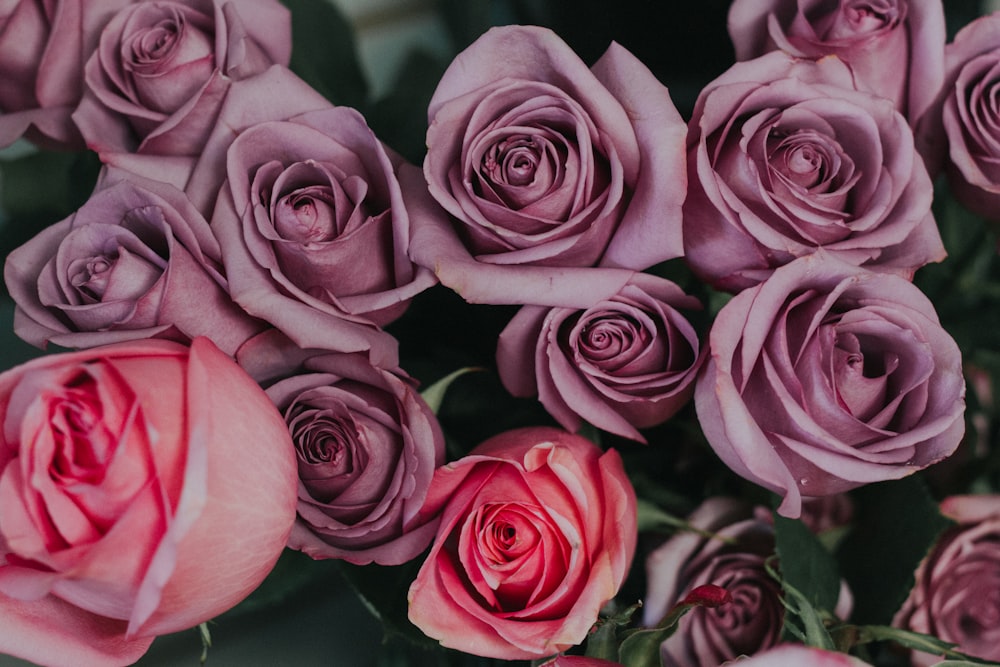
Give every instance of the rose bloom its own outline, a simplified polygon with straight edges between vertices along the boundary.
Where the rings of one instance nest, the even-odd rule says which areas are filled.
[[[636,499],[618,454],[613,450],[604,453],[590,441],[557,429],[534,427],[504,432],[484,442],[465,457],[436,470],[424,512],[441,520],[431,550],[409,590],[409,618],[420,630],[446,647],[477,655],[508,660],[543,658],[583,642],[603,605],[615,596],[630,566],[637,540]]]
[[[287,545],[317,559],[337,558],[361,565],[375,562],[384,565],[397,565],[413,559],[429,545],[436,525],[431,521],[417,522],[417,514],[425,500],[435,468],[444,463],[445,440],[434,413],[404,374],[374,367],[364,355],[300,350],[273,330],[252,340],[240,350],[239,363],[267,387],[267,394],[283,414],[294,443],[298,469],[298,516]]]
[[[586,309],[523,307],[500,334],[496,361],[504,385],[514,396],[538,396],[545,407],[566,430],[577,431],[584,420],[601,429],[645,443],[638,430],[664,422],[686,404],[693,392],[695,378],[702,359],[698,334],[681,311],[701,308],[699,302],[668,280],[636,272],[612,296],[601,295]],[[609,290],[618,286],[619,272],[608,272]]]
[[[911,277],[917,268],[946,256],[931,210],[933,188],[926,167],[914,148],[913,135],[904,118],[882,99],[853,89],[853,76],[845,64],[834,57],[817,62],[797,60],[780,52],[735,65],[703,89],[693,110],[688,146],[689,192],[684,207],[684,242],[688,263],[698,275],[720,289],[735,292],[762,281],[777,267],[822,248],[853,264]]]
[[[620,663],[602,659],[579,656],[560,655],[543,663],[538,667],[623,667]]]
[[[169,341],[146,340],[42,357],[0,374],[0,617],[3,621],[0,651],[43,664],[108,666],[131,664],[146,651],[154,636],[193,627],[236,605],[262,581],[281,553],[294,520],[295,494],[293,449],[283,419],[260,388],[234,362],[205,339],[196,339],[189,348]]]
[[[941,512],[959,524],[944,533],[918,568],[915,585],[893,622],[894,626],[934,636],[957,645],[958,651],[987,660],[1000,661],[1000,495],[950,496],[941,503]],[[936,664],[941,658],[914,651],[913,663],[922,667]]]
[[[1000,154],[1000,135],[997,131],[998,113],[994,100],[1000,84],[1000,12],[976,19],[961,29],[946,49],[944,85],[939,98],[917,128],[918,138],[926,144],[929,164],[945,168],[953,195],[972,211],[994,222],[1000,222],[1000,169],[997,165]]]
[[[871,667],[870,664],[850,655],[843,653],[816,648],[793,644],[783,644],[773,648],[757,653],[750,657],[732,663],[734,667]]]
[[[417,223],[412,253],[418,262],[435,270],[442,282],[471,302],[555,305],[579,293],[571,267],[600,265],[642,269],[681,254],[679,215],[685,192],[683,143],[686,130],[666,88],[630,53],[615,43],[590,70],[553,32],[539,27],[509,26],[491,29],[456,58],[443,76],[431,100],[424,171],[431,195],[444,210],[427,201]]]
[[[381,345],[376,339],[388,336],[374,329],[400,316],[412,297],[436,282],[431,271],[414,265],[407,255],[411,222],[397,172],[407,167],[417,172],[377,139],[356,110],[340,107],[304,114],[286,122],[260,123],[239,134],[228,150],[228,182],[221,192],[211,224],[220,241],[232,297],[251,313],[275,325],[300,346],[349,352]]]
[[[228,354],[264,327],[232,302],[222,270],[220,247],[207,223],[180,191],[169,185],[113,169],[105,171],[95,192],[76,213],[44,230],[8,255],[4,269],[5,283],[16,304],[14,331],[29,343],[44,348],[49,342],[74,349],[139,338],[158,337],[187,342],[198,335],[208,336]]]
[[[902,478],[953,454],[964,434],[964,385],[959,348],[941,327],[932,304],[913,284],[896,276],[869,272],[820,253],[779,268],[765,283],[737,295],[720,310],[709,335],[709,359],[695,389],[695,407],[709,445],[734,472],[783,496],[779,513],[796,519],[802,511],[802,497],[836,494],[867,483]]]
[[[165,0],[135,3],[116,14],[101,33],[99,47],[86,63],[84,96],[73,116],[89,147],[101,154],[137,152],[160,155],[197,155],[215,124],[217,112],[232,82],[261,73],[274,64],[288,65],[291,51],[290,12],[275,0]]]
[[[848,63],[862,87],[890,100],[914,122],[921,117],[937,94],[943,79],[942,61],[946,38],[945,18],[942,0],[734,0],[729,10],[728,27],[738,61],[750,60],[776,48],[798,58],[818,59],[832,54]]]
[[[83,58],[96,50],[99,33],[112,15],[132,0],[54,0],[47,2],[32,0],[13,0],[0,6],[0,102],[0,147],[6,146],[23,136],[47,148],[80,149],[84,146],[82,137],[71,119],[71,114],[81,99],[83,86]]]
[[[780,584],[765,570],[765,561],[775,553],[774,530],[768,514],[756,515],[752,509],[733,499],[714,497],[705,501],[688,519],[691,527],[717,535],[715,539],[693,531],[679,532],[650,554],[646,561],[647,595],[643,601],[644,625],[653,627],[676,605],[684,601],[692,590],[701,586],[714,585],[726,590],[731,597],[730,601],[713,608],[698,606],[681,619],[675,633],[661,644],[661,657],[664,667],[715,667],[721,663],[774,646],[780,638],[784,614]]]

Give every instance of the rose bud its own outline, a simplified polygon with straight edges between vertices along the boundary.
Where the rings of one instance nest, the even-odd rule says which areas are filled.
[[[560,305],[579,293],[572,267],[607,266],[641,269],[681,254],[679,214],[684,195],[684,124],[665,87],[633,55],[615,43],[591,69],[553,32],[539,27],[508,26],[491,29],[457,57],[444,74],[431,100],[424,170],[432,201],[422,201],[411,252],[418,263],[433,268],[442,282],[473,303]]]
[[[473,654],[507,660],[544,658],[583,642],[602,608],[617,593],[629,568],[637,540],[636,499],[617,452],[603,452],[588,440],[557,429],[536,427],[504,432],[485,441],[466,457],[437,469],[423,512],[439,518],[438,530],[429,554],[409,590],[409,619],[423,632],[446,647]]]
[[[295,478],[293,452],[285,421],[255,382],[207,339],[198,338],[188,347],[162,340],[137,341],[42,357],[0,374],[0,620],[0,651],[43,664],[108,666],[133,664],[146,650],[155,636],[191,628],[235,606],[265,578],[285,546],[295,515]]]
[[[231,83],[261,73],[273,64],[288,65],[291,52],[290,12],[276,0],[175,0],[134,3],[116,14],[102,31],[98,48],[86,63],[84,96],[73,117],[90,147],[106,159],[107,154],[136,152],[159,155],[197,155],[203,147]]]
[[[894,626],[933,636],[956,645],[957,651],[989,661],[1000,661],[1000,495],[950,496],[941,503],[941,512],[959,524],[944,533],[917,569],[915,585],[893,622]],[[942,658],[915,651],[912,656],[913,665],[924,667],[938,663]]]
[[[930,177],[914,146],[913,134],[904,118],[885,100],[853,88],[854,78],[847,65],[832,57],[817,62],[797,60],[780,52],[736,64],[702,90],[693,112],[688,143],[689,193],[684,205],[684,242],[687,262],[698,275],[719,289],[736,292],[763,281],[776,267],[823,249],[849,263],[910,278],[919,267],[943,259],[946,254],[931,211],[933,189]]]
[[[515,396],[536,396],[566,430],[577,431],[584,420],[606,431],[645,443],[644,437],[636,430],[665,422],[687,403],[693,392],[695,378],[703,360],[698,335],[682,311],[701,308],[699,302],[668,280],[641,273],[632,274],[619,288],[619,272],[606,272],[606,291],[618,290],[608,295],[590,293],[596,299],[585,309],[526,306],[517,313],[498,338],[497,363],[504,386]],[[601,275],[603,270],[593,268],[594,275]]]
[[[832,54],[850,65],[862,88],[889,99],[914,123],[920,118],[937,94],[943,79],[942,61],[946,38],[945,16],[941,0],[833,0],[734,0],[729,10],[728,29],[739,61],[750,60],[777,48],[797,58],[819,59]]]
[[[871,482],[899,479],[947,458],[957,449],[964,432],[964,383],[960,348],[940,325],[932,303],[911,283],[896,276],[866,271],[821,253],[797,260],[776,270],[768,280],[735,296],[721,309],[709,333],[709,359],[696,385],[695,404],[700,424],[711,447],[734,472],[784,497],[778,513],[795,519],[802,513],[802,497],[833,495]]]

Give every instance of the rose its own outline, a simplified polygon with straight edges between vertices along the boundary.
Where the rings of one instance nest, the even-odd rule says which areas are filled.
[[[782,644],[734,663],[740,667],[871,667],[870,664],[848,654],[794,644]]]
[[[1000,14],[995,13],[976,19],[961,29],[946,49],[944,84],[938,99],[917,127],[918,138],[925,144],[930,164],[945,167],[953,195],[972,211],[990,220],[1000,222],[1000,171],[996,167],[998,153],[996,134],[997,111],[992,102],[1000,80],[996,69],[1000,61],[1000,39],[996,36],[1000,25]]]
[[[941,460],[955,451],[964,433],[964,385],[959,348],[939,323],[931,302],[911,283],[895,276],[865,271],[820,253],[779,268],[766,282],[737,295],[721,309],[709,333],[709,359],[695,387],[695,405],[702,429],[711,447],[734,472],[785,497],[778,512],[793,519],[801,513],[802,496],[828,496],[871,482],[902,478]]]
[[[944,533],[917,569],[915,585],[893,621],[894,626],[934,636],[957,645],[958,651],[991,661],[1000,661],[1000,534],[1000,495],[952,496],[941,502],[941,512],[959,524]],[[925,653],[914,652],[913,663],[924,667],[935,663],[940,659]]]
[[[635,496],[616,451],[603,452],[588,440],[556,429],[536,427],[507,431],[485,441],[464,458],[437,469],[423,513],[440,518],[433,545],[409,591],[409,618],[418,628],[447,647],[479,655],[504,659],[533,659],[548,656],[583,642],[601,607],[616,594],[628,570],[637,540]]]
[[[693,113],[688,145],[689,193],[684,206],[684,242],[687,261],[696,273],[717,287],[735,292],[762,281],[776,267],[822,248],[851,263],[911,277],[918,267],[946,256],[930,208],[934,189],[922,161],[914,150],[913,135],[904,118],[882,99],[852,89],[852,74],[840,60],[799,61],[779,52],[734,66],[702,90]]]
[[[0,104],[0,147],[7,146],[23,135],[41,145],[54,148],[78,149],[83,147],[83,141],[70,116],[82,96],[82,57],[94,51],[101,30],[112,14],[132,0],[58,0],[43,3],[32,0],[15,0],[0,7]]]
[[[681,254],[679,212],[684,195],[683,152],[684,125],[666,90],[635,57],[614,43],[591,70],[554,33],[538,27],[508,26],[490,30],[456,58],[443,76],[431,99],[424,170],[430,193],[443,209],[422,201],[422,215],[414,217],[416,231],[411,253],[420,264],[434,268],[441,281],[472,302],[556,305],[575,293],[570,267],[601,265],[640,269]]]
[[[649,427],[667,420],[687,402],[694,390],[694,380],[702,360],[698,335],[681,310],[701,308],[699,303],[671,282],[645,273],[631,274],[625,284],[618,288],[618,273],[608,273],[611,295],[592,294],[594,301],[585,309],[526,306],[519,311],[499,336],[497,363],[504,386],[515,396],[539,396],[542,403],[564,428],[576,432],[584,419],[604,430],[639,441],[646,441],[636,428]]]
[[[417,523],[417,513],[423,505],[435,468],[444,463],[444,439],[435,415],[404,375],[375,367],[362,355],[302,351],[290,346],[273,329],[245,345],[238,360],[255,378],[267,385],[267,394],[282,413],[292,435],[298,466],[298,494],[297,517],[288,545],[316,559],[337,558],[361,565],[373,562],[395,566],[415,558],[432,540],[436,524],[430,521]]]
[[[101,154],[137,152],[160,155],[198,155],[214,125],[218,111],[232,81],[244,79],[263,72],[273,64],[288,65],[291,49],[290,12],[275,0],[165,0],[135,3],[115,15],[101,34],[99,47],[86,63],[84,96],[73,116],[89,147]]]
[[[189,348],[169,341],[139,341],[38,358],[0,374],[0,613],[4,623],[0,651],[47,664],[129,665],[145,651],[154,636],[192,627],[236,605],[262,581],[281,553],[295,516],[294,464],[289,434],[280,415],[257,384],[206,339],[196,339]]]
[[[890,100],[914,122],[920,118],[937,94],[943,78],[942,60],[946,37],[944,10],[940,0],[746,0],[735,0],[730,7],[728,27],[738,61],[750,60],[776,48],[796,57],[816,59],[833,54],[848,63],[864,88]]]
[[[408,167],[401,157],[382,145],[355,110],[341,106],[298,116],[286,122],[261,123],[243,131],[228,150],[228,184],[220,196],[211,224],[219,237],[234,299],[255,315],[275,324],[304,347],[336,347],[336,343],[321,343],[331,320],[351,319],[383,325],[401,315],[412,296],[435,283],[431,271],[415,266],[407,256],[411,223],[396,172]]]
[[[623,667],[620,663],[598,658],[591,658],[582,656],[560,655],[541,664],[540,667]]]
[[[650,554],[646,561],[647,593],[643,601],[644,625],[655,626],[669,610],[684,600],[693,589],[708,585],[720,586],[729,593],[731,601],[718,606],[696,608],[680,621],[676,632],[661,644],[661,658],[665,667],[713,667],[744,654],[751,654],[775,645],[780,638],[784,614],[780,584],[766,572],[765,561],[774,554],[774,530],[768,515],[756,515],[747,507],[732,499],[714,497],[707,500],[691,514],[687,522],[700,532],[687,531],[676,534]]]
[[[169,185],[112,169],[104,172],[99,186],[85,204],[67,219],[52,225],[9,254],[4,269],[5,282],[16,304],[15,330],[24,340],[43,348],[49,343],[75,348],[149,337],[170,338],[185,342],[199,335],[207,336],[230,355],[247,339],[264,327],[231,302],[222,270],[220,248],[208,225],[182,193]]]

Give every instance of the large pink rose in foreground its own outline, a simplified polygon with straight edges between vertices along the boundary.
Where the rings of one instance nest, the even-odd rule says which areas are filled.
[[[86,85],[83,99],[73,116],[89,147],[101,154],[137,152],[161,155],[198,155],[215,123],[216,116],[232,82],[261,73],[273,64],[288,65],[291,52],[290,12],[275,0],[165,0],[137,3],[116,14],[101,34],[99,46],[86,65]]]
[[[288,544],[316,559],[336,558],[359,564],[399,565],[416,557],[430,544],[436,527],[432,519],[418,521],[418,513],[424,502],[436,467],[445,462],[445,440],[434,413],[417,392],[411,380],[400,373],[374,367],[364,355],[304,351],[283,344],[273,330],[246,344],[237,360],[267,387],[267,394],[283,414],[293,439],[298,467],[298,516]]]
[[[730,8],[728,26],[738,60],[750,60],[772,50],[779,49],[795,57],[816,59],[833,54],[850,65],[862,87],[890,100],[914,122],[922,115],[937,94],[943,78],[942,60],[946,37],[944,10],[940,0],[735,0]]]
[[[703,503],[688,519],[690,525],[702,532],[684,531],[676,534],[650,554],[646,562],[648,589],[643,604],[643,623],[648,626],[656,625],[669,610],[684,600],[694,588],[709,585],[719,586],[730,594],[731,600],[716,607],[698,607],[682,618],[674,634],[661,644],[661,659],[665,667],[713,667],[744,654],[750,655],[774,645],[780,638],[784,615],[780,583],[767,573],[764,562],[775,553],[774,531],[769,514],[755,515],[751,508],[733,499],[714,497]]]
[[[23,136],[46,147],[79,149],[83,147],[83,139],[70,117],[81,98],[83,87],[83,63],[86,57],[96,49],[100,32],[113,14],[133,0],[54,0],[47,2],[32,0],[13,0],[0,5],[0,134],[0,148]]]
[[[441,519],[433,546],[409,592],[409,619],[426,634],[447,647],[482,656],[509,659],[540,659],[583,642],[603,605],[617,594],[630,565],[637,541],[636,497],[615,450],[604,453],[588,440],[553,428],[526,428],[502,433],[484,442],[463,459],[446,465],[436,472],[424,511]]]
[[[955,451],[964,434],[964,384],[960,352],[955,342],[941,326],[931,302],[912,283],[892,275],[869,272],[820,253],[779,268],[765,283],[736,295],[719,313],[709,335],[709,360],[696,385],[695,403],[700,423],[711,447],[736,473],[783,496],[779,513],[794,518],[801,514],[803,497],[835,494],[867,483],[901,478],[944,459]]]
[[[735,292],[762,281],[775,268],[822,248],[850,263],[911,277],[917,268],[946,256],[931,210],[933,187],[906,120],[885,100],[854,89],[852,72],[835,57],[816,62],[798,60],[780,52],[735,65],[702,90],[693,113],[688,142],[689,194],[684,206],[684,242],[686,258],[695,272],[716,287]]]
[[[280,414],[253,380],[206,339],[196,339],[190,348],[167,341],[133,342],[40,358],[0,374],[0,614],[0,651],[40,663],[105,666],[131,664],[147,649],[154,636],[189,628],[235,606],[263,580],[282,551],[295,517],[295,475],[292,444]]]
[[[230,355],[264,325],[247,314],[231,300],[222,268],[220,247],[207,223],[180,191],[169,185],[116,170],[108,170],[92,197],[72,216],[45,229],[26,244],[8,254],[3,277],[16,305],[14,328],[18,335],[32,344],[43,348],[50,343],[73,349],[149,337],[169,338],[185,343],[200,335],[209,337]]]
[[[1000,661],[1000,495],[956,496],[946,498],[941,505],[942,513],[959,524],[947,530],[917,570],[915,586],[893,622],[898,627],[936,636],[945,641],[957,644],[957,650],[987,660]],[[936,664],[941,658],[915,651],[912,662],[922,667]]]
[[[428,217],[419,219],[412,252],[418,262],[435,270],[442,282],[472,302],[559,305],[576,290],[566,268],[600,265],[642,269],[681,254],[679,216],[684,194],[684,125],[665,87],[630,53],[615,43],[590,70],[556,34],[539,27],[509,26],[491,29],[455,59],[443,76],[430,102],[425,173],[431,194],[444,211],[428,206]]]
[[[645,439],[637,429],[663,423],[685,405],[694,391],[694,381],[703,358],[698,334],[683,312],[701,308],[699,302],[670,281],[648,274],[636,273],[614,294],[602,299],[600,293],[587,309],[522,307],[500,335],[496,360],[503,385],[515,396],[536,396],[565,429],[576,432],[585,420],[598,428],[644,443]],[[606,274],[617,286],[617,271]],[[594,269],[595,276],[605,270]]]

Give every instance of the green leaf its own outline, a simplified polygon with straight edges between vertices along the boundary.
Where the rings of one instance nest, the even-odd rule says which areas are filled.
[[[632,617],[641,605],[635,604],[618,613],[599,620],[595,625],[586,642],[586,656],[617,662],[619,658],[618,631],[629,624]]]
[[[793,587],[803,595],[813,607],[831,612],[836,607],[840,590],[840,577],[836,562],[831,553],[827,551],[817,536],[800,521],[783,517],[774,512],[776,551],[779,558],[782,581]]]
[[[967,666],[997,665],[997,663],[964,654],[956,649],[956,644],[945,641],[933,636],[888,626],[859,626],[857,630],[858,634],[858,643],[864,643],[876,641],[890,641],[903,647],[933,655],[939,655],[951,660],[940,664],[952,667]]]
[[[485,369],[474,367],[467,367],[456,370],[431,385],[426,389],[420,393],[421,396],[435,414],[438,412],[444,399],[446,393],[454,381],[467,373],[478,371],[482,371]]]
[[[282,0],[292,13],[293,50],[289,68],[334,104],[358,108],[366,103],[368,96],[368,85],[358,58],[355,36],[352,26],[332,2],[312,0]]]
[[[829,650],[836,650],[836,645],[824,622],[822,613],[812,605],[807,597],[774,569],[770,560],[765,562],[765,570],[774,578],[781,583],[784,595],[782,602],[788,612],[785,619],[785,628],[806,645]],[[803,624],[801,629],[795,626],[793,616]]]
[[[655,628],[634,630],[628,634],[621,644],[618,661],[630,667],[660,667],[660,645],[676,631],[677,625],[683,616],[699,605],[695,604],[679,604],[670,610],[664,618]]]
[[[912,476],[901,480],[870,485],[856,491],[855,527],[844,539],[836,553],[841,570],[853,593],[855,602],[852,620],[858,623],[888,625],[912,587],[916,568],[940,534],[951,523],[939,511],[920,477]]]

